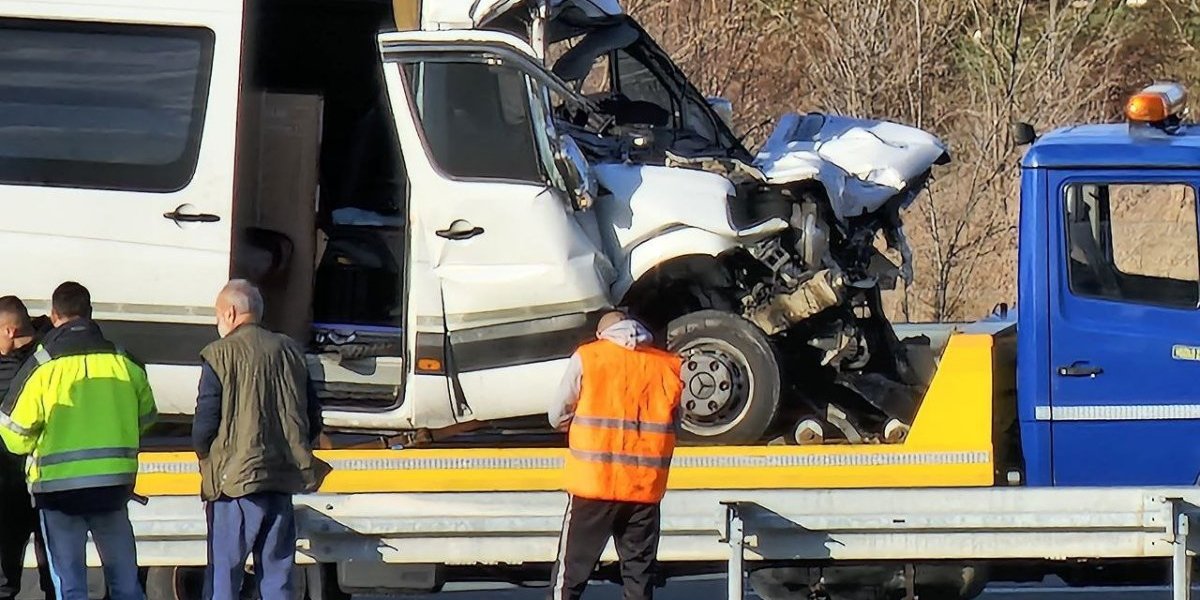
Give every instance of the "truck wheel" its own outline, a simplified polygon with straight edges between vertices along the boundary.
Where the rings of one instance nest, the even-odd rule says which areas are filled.
[[[683,440],[713,445],[753,444],[762,440],[778,413],[782,386],[779,363],[774,349],[764,333],[748,320],[730,313],[712,310],[706,310],[688,314],[673,321],[668,325],[667,342],[669,348],[683,356],[682,376],[685,384],[682,401],[683,419]]]

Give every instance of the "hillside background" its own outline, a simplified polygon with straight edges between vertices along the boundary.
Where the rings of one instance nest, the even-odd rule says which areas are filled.
[[[896,321],[973,320],[988,314],[997,303],[1016,301],[1016,228],[1020,148],[1013,147],[1009,125],[1016,120],[1030,122],[1041,132],[1066,123],[1120,120],[1127,95],[1156,80],[1173,79],[1191,87],[1192,115],[1200,114],[1200,0],[624,0],[624,4],[676,59],[705,94],[724,96],[734,103],[736,129],[753,149],[769,132],[771,122],[786,110],[820,111],[893,120],[931,130],[949,144],[954,163],[937,169],[931,186],[904,216],[915,259],[915,282],[888,295],[889,314]],[[1137,244],[1163,257],[1196,252],[1195,234],[1183,235],[1175,242],[1161,232],[1180,230],[1179,220],[1195,221],[1174,202],[1139,228],[1158,239]]]

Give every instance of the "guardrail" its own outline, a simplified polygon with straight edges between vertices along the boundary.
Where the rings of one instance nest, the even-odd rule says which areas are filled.
[[[671,491],[664,500],[660,560],[670,563],[728,563],[731,598],[741,598],[743,574],[758,560],[824,564],[832,561],[885,562],[1163,558],[1172,560],[1176,599],[1185,600],[1190,581],[1190,559],[1198,544],[1191,528],[1200,499],[1200,488],[982,488],[978,489],[928,489]],[[566,496],[547,492],[316,495],[297,497],[300,564],[360,561],[397,565],[545,564],[554,560]],[[206,527],[201,503],[196,497],[161,497],[131,508],[141,564],[155,566],[204,565]],[[612,561],[617,558],[611,543],[602,559]]]

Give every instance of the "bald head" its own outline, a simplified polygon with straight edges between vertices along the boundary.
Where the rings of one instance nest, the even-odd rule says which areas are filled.
[[[264,304],[262,296],[258,288],[248,281],[241,279],[236,279],[227,283],[222,289],[218,295],[216,303],[217,322],[220,335],[224,337],[241,325],[259,322],[262,318],[264,310]]]
[[[598,323],[596,333],[598,335],[610,327],[628,318],[627,314],[621,311],[611,311],[603,314]]]

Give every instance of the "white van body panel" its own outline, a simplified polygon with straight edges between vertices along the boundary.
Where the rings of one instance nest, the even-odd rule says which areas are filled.
[[[157,0],[153,2],[129,0],[72,0],[0,1],[0,16],[11,19],[29,19],[35,27],[48,20],[95,25],[119,24],[194,27],[212,31],[211,75],[202,96],[207,98],[194,175],[174,192],[36,185],[0,182],[0,237],[6,247],[26,249],[26,258],[5,262],[3,293],[23,297],[34,314],[47,313],[51,292],[60,281],[81,281],[92,293],[96,319],[143,323],[213,325],[215,293],[228,278],[233,196],[234,161],[241,52],[242,0]],[[189,414],[194,410],[199,371],[198,366],[151,364],[147,370],[162,414]],[[213,214],[221,220],[208,223],[177,223],[162,216],[182,208],[181,212]],[[65,111],[71,108],[39,105],[34,110]]]
[[[75,279],[89,287],[100,319],[182,323],[211,323],[214,292],[228,277],[235,141],[242,19],[241,0],[135,2],[131,1],[41,0],[34,2],[0,1],[0,15],[17,18],[201,27],[212,31],[215,39],[207,106],[194,177],[181,189],[170,193],[0,184],[0,234],[8,245],[29,249],[31,260],[9,262],[5,269],[5,293],[13,293],[29,301],[33,311],[43,310],[56,282]],[[176,223],[162,216],[188,204],[194,212],[218,215],[221,220],[214,223]]]

